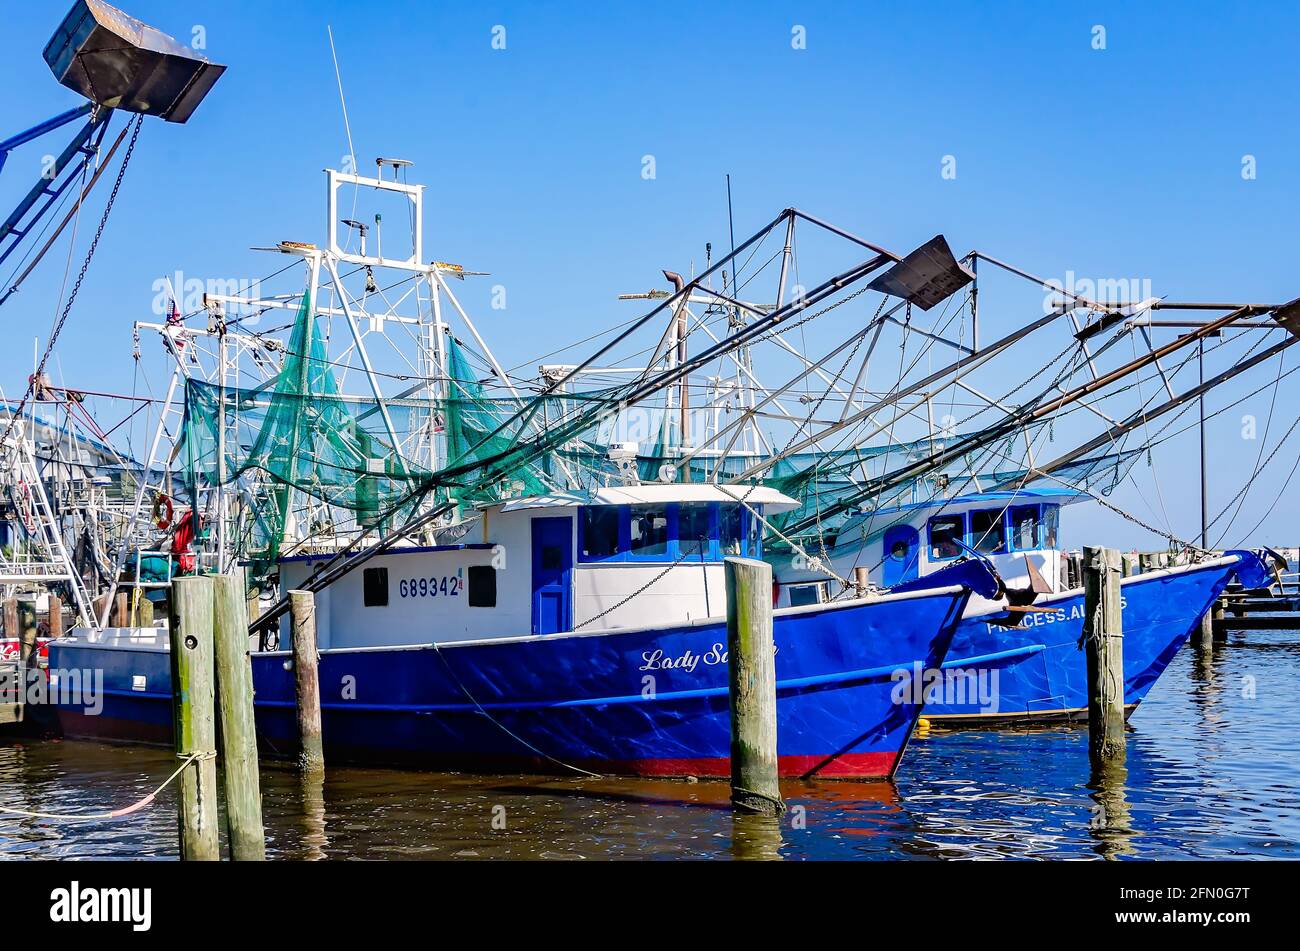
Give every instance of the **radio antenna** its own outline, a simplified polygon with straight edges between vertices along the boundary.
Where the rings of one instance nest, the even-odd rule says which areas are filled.
[[[327,28],[340,99],[352,166],[350,170],[351,174],[357,174],[358,169],[355,154],[344,92],[336,49],[331,25],[327,24]]]

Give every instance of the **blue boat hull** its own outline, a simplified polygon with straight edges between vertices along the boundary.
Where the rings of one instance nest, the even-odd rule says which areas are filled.
[[[1011,628],[989,623],[990,614],[967,617],[960,623],[943,668],[945,678],[926,696],[925,717],[945,726],[993,724],[1026,719],[1075,719],[1087,716],[1086,657],[1079,645],[1084,618],[1082,591],[1041,599],[1036,606],[1062,609],[1060,614],[1030,613],[1021,627]],[[1126,578],[1122,584],[1124,642],[1125,704],[1132,711],[1144,698],[1240,567],[1234,563],[1220,563]]]
[[[556,635],[432,646],[324,651],[319,662],[326,757],[335,762],[358,762],[449,769],[563,772],[572,767],[604,773],[670,776],[730,774],[725,624],[715,621],[671,628]],[[782,775],[881,778],[894,774],[919,713],[919,705],[897,695],[895,674],[919,662],[930,668],[942,664],[969,596],[965,590],[946,589],[855,603],[780,611],[775,618],[779,763]],[[104,711],[93,717],[74,707],[59,707],[59,721],[66,735],[166,743],[171,738],[171,699],[167,652],[96,648],[70,639],[50,644],[51,668],[104,668]],[[265,749],[290,756],[297,748],[293,675],[287,655],[278,652],[252,655],[257,727]],[[143,674],[150,691],[132,691],[132,677]]]

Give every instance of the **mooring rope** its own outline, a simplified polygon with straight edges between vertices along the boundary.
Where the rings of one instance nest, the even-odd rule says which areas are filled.
[[[151,804],[160,792],[178,777],[186,767],[197,760],[215,758],[215,751],[190,753],[175,771],[161,784],[150,793],[130,806],[104,813],[76,814],[57,814],[15,809],[5,806],[0,806],[0,813],[15,815],[32,818],[49,819],[64,821],[90,821],[119,819],[134,813]]]
[[[548,761],[570,770],[592,778],[605,778],[603,775],[563,761],[545,752],[512,731],[486,710],[472,694],[444,656],[438,643],[434,642],[431,646],[458,687],[464,695],[473,705],[478,713],[486,718],[488,722],[525,747]]]

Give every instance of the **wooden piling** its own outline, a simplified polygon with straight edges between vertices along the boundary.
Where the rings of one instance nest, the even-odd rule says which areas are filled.
[[[115,618],[111,626],[120,627],[126,627],[131,626],[132,621],[127,592],[119,591],[116,596],[115,601]]]
[[[4,600],[3,605],[3,626],[5,639],[17,639],[19,635],[18,608],[18,599],[12,597]]]
[[[215,668],[221,727],[220,738],[228,833],[232,860],[265,860],[265,838],[262,816],[250,657],[248,653],[248,627],[243,572],[214,577],[214,612]]]
[[[301,769],[313,772],[323,770],[324,765],[318,670],[319,657],[316,635],[314,592],[294,589],[290,594],[292,644],[300,741],[299,765]]]
[[[98,625],[101,619],[105,618],[105,609],[110,600],[108,593],[104,593],[92,599],[90,609],[94,624]],[[111,612],[106,621],[106,626],[112,626]]]
[[[1210,611],[1212,639],[1215,643],[1227,643],[1227,631],[1225,619],[1225,611],[1223,598],[1215,599]]]
[[[48,602],[47,619],[50,639],[58,639],[64,636],[65,631],[63,613],[63,605],[61,599],[51,595]]]
[[[169,636],[176,752],[182,760],[198,754],[181,772],[178,801],[181,859],[186,860],[219,860],[214,701],[214,647],[213,640],[214,604],[212,579],[206,575],[175,578],[172,586]]]
[[[738,811],[766,815],[780,815],[785,809],[778,782],[776,695],[772,606],[772,568],[766,562],[728,557],[725,562],[728,650],[728,676],[731,735],[730,745],[732,805]]]
[[[1208,608],[1193,634],[1193,640],[1194,648],[1198,651],[1212,651],[1214,642],[1213,619],[1215,607],[1218,599]]]
[[[39,651],[37,635],[38,628],[37,621],[36,599],[34,595],[26,595],[17,599],[17,624],[16,628],[20,654],[20,663],[25,666],[34,663],[33,657],[39,658]]]
[[[1090,761],[1095,769],[1107,763],[1123,761],[1126,752],[1125,745],[1123,646],[1119,553],[1112,549],[1088,546],[1083,549],[1084,617],[1082,642],[1087,658],[1089,745]]]
[[[134,627],[145,628],[153,627],[155,622],[154,611],[154,605],[152,601],[141,595],[138,602],[135,607]]]

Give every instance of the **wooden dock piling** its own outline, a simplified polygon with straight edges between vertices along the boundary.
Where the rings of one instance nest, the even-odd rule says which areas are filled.
[[[256,734],[254,722],[253,692],[243,571],[214,577],[214,615],[215,667],[221,724],[220,740],[231,859],[257,861],[265,860],[265,838],[262,817]]]
[[[32,664],[34,655],[38,657],[39,650],[37,634],[38,630],[37,620],[36,599],[35,595],[25,595],[17,599],[17,637],[19,642],[20,656],[20,663],[25,666]]]
[[[48,602],[47,619],[50,640],[54,640],[63,637],[65,632],[62,601],[51,594]]]
[[[197,753],[197,758],[186,766],[181,774],[178,800],[181,860],[219,860],[214,701],[214,603],[212,578],[204,576],[188,576],[174,579],[171,596],[170,643],[175,742],[178,757],[185,759]]]
[[[324,764],[318,669],[319,656],[316,636],[315,597],[312,591],[296,590],[290,592],[291,625],[300,745],[299,767],[312,773],[323,770]]]
[[[154,603],[141,594],[134,608],[133,626],[141,628],[153,627],[155,622]]]
[[[1198,651],[1212,651],[1214,643],[1214,630],[1213,619],[1215,608],[1218,603],[1217,599],[1206,611],[1193,634],[1193,640],[1194,648]]]
[[[1224,602],[1222,598],[1215,601],[1210,610],[1212,638],[1215,643],[1227,643],[1227,632],[1225,620],[1225,609]]]
[[[4,636],[8,639],[17,639],[19,635],[18,606],[17,598],[12,597],[4,600],[3,605],[3,624]]]
[[[1122,762],[1126,754],[1125,742],[1123,638],[1120,579],[1121,562],[1117,550],[1088,546],[1083,548],[1084,619],[1081,643],[1086,652],[1088,696],[1089,756],[1094,769],[1107,763]]]
[[[785,809],[778,782],[775,656],[772,609],[772,568],[767,563],[750,559],[726,558],[725,565],[727,616],[729,697],[731,732],[730,742],[732,805],[738,811],[766,815],[780,815]]]

